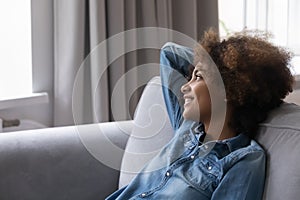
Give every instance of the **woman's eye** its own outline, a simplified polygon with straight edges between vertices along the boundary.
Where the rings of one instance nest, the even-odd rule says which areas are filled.
[[[198,81],[202,80],[204,78],[200,75],[195,75],[195,79]]]

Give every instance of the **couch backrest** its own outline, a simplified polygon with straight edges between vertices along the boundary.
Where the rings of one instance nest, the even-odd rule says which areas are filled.
[[[267,172],[264,199],[268,200],[297,199],[300,195],[300,158],[300,107],[293,104],[284,103],[282,106],[272,112],[266,122],[261,125],[257,140],[265,149],[268,155],[267,166]],[[122,165],[119,187],[126,185],[144,165],[149,160],[158,152],[156,151],[169,141],[173,134],[163,100],[160,81],[160,77],[154,77],[148,84],[144,91],[136,111],[134,120],[135,124],[132,134],[128,141]]]
[[[123,157],[122,165],[120,174],[119,185],[120,188],[128,184],[148,161],[152,159],[167,142],[172,138],[174,134],[167,113],[162,95],[162,91],[161,86],[160,77],[156,76],[150,80],[145,88],[135,112],[134,123],[131,134],[128,140],[127,145]]]
[[[119,171],[110,167],[103,159],[98,159],[99,155],[107,155],[107,161],[111,161],[121,164],[122,155],[116,157],[115,149],[124,149],[128,138],[127,133],[131,131],[132,121],[127,122],[91,124],[87,125],[41,129],[4,133],[0,134],[0,200],[64,200],[68,199],[75,200],[96,200],[103,199],[118,188]],[[97,149],[100,153],[95,152],[91,153],[92,149]],[[105,148],[108,146],[113,146],[118,148]]]
[[[300,106],[293,104],[284,103],[277,109],[270,113],[269,118],[261,125],[257,139],[257,141],[265,148],[267,155],[267,173],[264,197],[268,200],[281,200],[286,199],[290,200],[299,199],[300,195],[300,144]]]

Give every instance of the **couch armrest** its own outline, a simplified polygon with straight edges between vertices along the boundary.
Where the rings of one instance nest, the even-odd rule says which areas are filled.
[[[118,188],[119,173],[118,169],[121,165],[122,153],[125,146],[132,127],[132,121],[126,121],[122,122],[112,122],[77,126],[61,127],[14,132],[0,134],[0,200],[26,199],[35,200],[61,199],[84,200],[102,199]],[[114,169],[106,165],[111,165],[110,161],[100,160],[98,153],[102,151],[105,153],[114,151],[119,148],[119,155],[114,157]]]

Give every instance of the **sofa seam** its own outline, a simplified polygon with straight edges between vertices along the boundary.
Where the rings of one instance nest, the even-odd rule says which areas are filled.
[[[265,123],[259,124],[260,127],[267,127],[281,129],[289,129],[297,131],[300,131],[300,128],[299,128],[295,126],[281,125],[277,125]]]

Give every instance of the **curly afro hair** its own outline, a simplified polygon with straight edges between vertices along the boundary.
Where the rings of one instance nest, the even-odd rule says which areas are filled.
[[[258,128],[258,124],[265,120],[269,111],[279,106],[288,93],[292,91],[294,79],[289,69],[289,65],[292,55],[289,51],[271,44],[268,40],[268,35],[258,31],[243,31],[232,35],[226,39],[221,41],[216,31],[209,29],[204,35],[200,43],[202,47],[207,51],[218,68],[224,83],[228,105],[232,106],[232,116],[229,125],[238,133],[244,133],[254,138]],[[194,64],[201,60],[201,47],[195,47]]]

